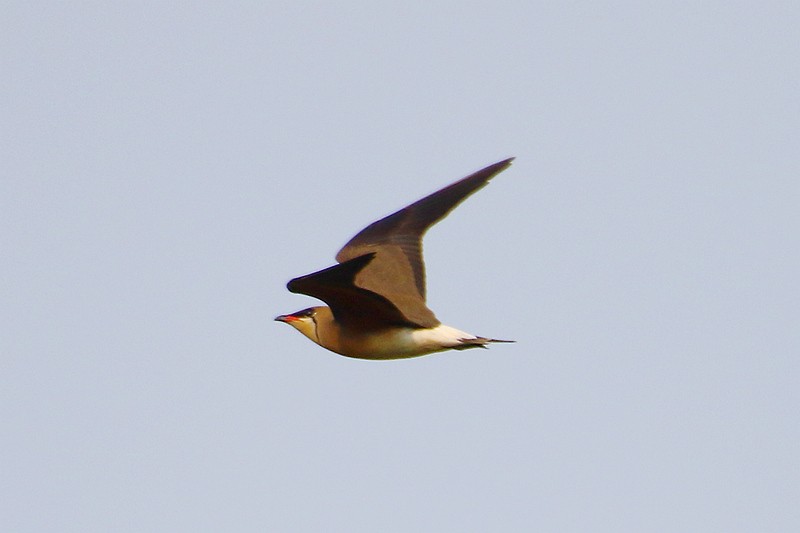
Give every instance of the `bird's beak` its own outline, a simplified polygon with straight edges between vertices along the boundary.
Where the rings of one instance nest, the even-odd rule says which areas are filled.
[[[292,321],[298,320],[297,318],[291,315],[281,315],[277,317],[273,320],[281,322],[288,323]]]

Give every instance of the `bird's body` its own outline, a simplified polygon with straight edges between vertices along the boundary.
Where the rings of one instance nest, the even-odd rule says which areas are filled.
[[[480,346],[492,340],[477,337],[443,324],[429,328],[414,328],[401,326],[384,328],[379,330],[365,331],[344,327],[335,321],[329,307],[310,308],[314,314],[311,320],[304,321],[289,314],[278,318],[292,325],[307,337],[318,344],[342,355],[356,358],[373,359],[393,359],[413,357],[450,349],[462,349]],[[318,327],[321,322],[325,327]]]
[[[344,356],[366,359],[393,359],[413,357],[446,350],[483,347],[492,342],[512,342],[476,336],[442,324],[425,304],[425,277],[421,243],[422,237],[429,227],[445,216],[465,198],[485,185],[495,175],[509,166],[512,158],[485,168],[368,226],[348,242],[337,254],[339,264],[290,281],[287,286],[290,291],[317,297],[330,305],[314,307],[275,318],[292,326],[317,344]]]

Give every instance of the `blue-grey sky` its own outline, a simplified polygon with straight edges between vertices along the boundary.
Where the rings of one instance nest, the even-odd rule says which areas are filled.
[[[410,5],[362,2],[6,2],[0,26],[2,157],[0,191],[0,396],[1,436],[0,527],[3,531],[653,531],[800,531],[799,417],[800,227],[800,6],[794,2],[417,2]],[[477,334],[518,340],[517,344],[389,362],[355,361],[327,352],[272,318],[316,303],[284,290],[287,279],[331,265],[337,249],[364,225],[479,168],[509,156],[517,161],[428,234],[426,241],[429,304],[445,323]]]

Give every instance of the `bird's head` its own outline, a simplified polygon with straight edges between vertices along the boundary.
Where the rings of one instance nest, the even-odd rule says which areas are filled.
[[[273,320],[289,324],[314,342],[319,344],[319,340],[317,332],[317,325],[318,312],[323,309],[328,309],[325,307],[312,307],[289,314],[278,316]],[[319,315],[324,314],[320,312]]]

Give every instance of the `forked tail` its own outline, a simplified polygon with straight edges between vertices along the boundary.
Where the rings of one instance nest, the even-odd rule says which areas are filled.
[[[462,350],[473,348],[482,348],[487,349],[487,344],[494,343],[514,343],[514,340],[505,340],[480,337],[468,338],[459,339],[460,345],[453,347],[453,349]]]

